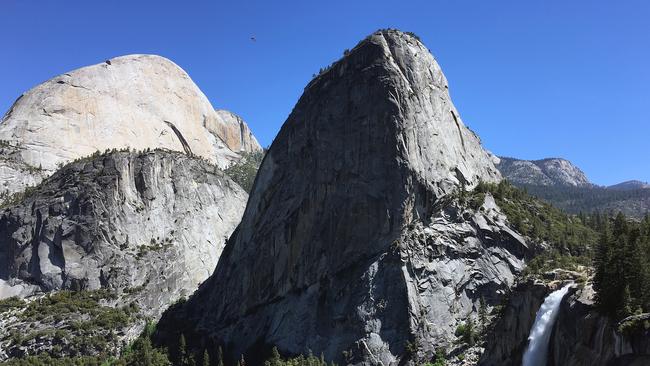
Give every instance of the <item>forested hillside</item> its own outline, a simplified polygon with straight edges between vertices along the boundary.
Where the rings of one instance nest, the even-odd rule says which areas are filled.
[[[597,211],[615,213],[621,212],[632,218],[640,219],[650,211],[650,189],[615,190],[597,186],[587,187],[555,186],[523,185],[517,185],[532,195],[542,199],[567,212],[577,214],[581,212],[585,213],[589,213]]]

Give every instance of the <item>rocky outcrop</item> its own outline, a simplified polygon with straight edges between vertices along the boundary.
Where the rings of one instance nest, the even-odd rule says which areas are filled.
[[[590,286],[586,286],[562,301],[559,315],[554,327],[549,352],[549,366],[638,366],[650,364],[650,332],[643,323],[643,317],[632,317],[618,324],[609,318],[597,312],[593,303],[593,290]],[[650,320],[650,316],[646,315],[646,322]]]
[[[78,158],[109,149],[129,148],[139,150],[161,148],[186,152],[202,157],[223,168],[240,157],[230,148],[231,144],[238,151],[259,148],[244,122],[238,121],[241,142],[236,145],[237,134],[231,130],[231,122],[224,119],[224,113],[215,111],[206,97],[182,69],[163,57],[151,55],[129,55],[108,60],[100,64],[86,67],[60,75],[37,86],[19,97],[0,122],[0,195],[18,192],[51,174],[61,165]]]
[[[453,193],[472,189],[479,181],[496,182],[501,178],[493,163],[493,157],[481,147],[478,137],[465,126],[450,100],[446,78],[429,52],[415,37],[391,30],[374,33],[310,83],[268,151],[258,173],[242,222],[229,241],[214,273],[188,302],[167,312],[159,324],[157,339],[175,346],[181,332],[196,349],[221,345],[231,359],[244,354],[249,364],[254,364],[275,344],[285,354],[315,353],[340,364],[392,364],[431,359],[437,349],[452,346],[456,325],[474,316],[482,296],[491,305],[497,304],[522,267],[529,250],[523,239],[507,227],[507,221],[490,195],[486,195],[471,208]]]
[[[0,297],[25,296],[62,289],[79,290],[106,289],[121,295],[125,303],[136,302],[143,310],[143,314],[155,318],[170,304],[179,298],[191,294],[212,272],[228,237],[239,223],[248,195],[215,166],[203,160],[172,151],[137,153],[124,151],[82,159],[66,166],[35,188],[30,190],[16,203],[2,209],[0,219]]]
[[[546,284],[531,280],[519,284],[513,288],[494,325],[486,337],[486,349],[477,365],[484,366],[520,366],[523,354],[528,342],[528,337],[535,320],[537,312],[546,297],[551,290]]]
[[[243,119],[237,115],[227,110],[216,110],[216,119],[206,123],[206,128],[211,132],[222,139],[229,149],[238,153],[248,153],[261,152],[262,148]]]
[[[644,328],[642,317],[632,317],[618,324],[611,319],[599,313],[594,306],[594,292],[590,281],[579,285],[573,285],[566,297],[562,300],[558,317],[553,327],[548,353],[548,366],[606,366],[645,365],[650,363],[650,332]],[[564,271],[546,273],[547,278],[554,281],[537,281],[529,280],[519,284],[515,287],[491,331],[486,338],[486,349],[477,365],[483,366],[521,366],[522,357],[528,343],[528,337],[538,310],[547,295],[570,281],[574,281],[582,275]],[[564,280],[557,281],[559,273]],[[650,315],[645,316],[650,320]]]
[[[567,160],[558,158],[552,158],[532,161],[515,159],[504,157],[500,157],[497,166],[503,176],[515,185],[561,186],[584,187],[589,187],[593,186],[584,173],[577,167]]]

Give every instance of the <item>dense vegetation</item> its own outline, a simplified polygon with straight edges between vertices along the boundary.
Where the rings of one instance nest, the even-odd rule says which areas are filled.
[[[516,231],[527,236],[537,242],[546,242],[550,248],[545,251],[545,257],[550,259],[554,256],[574,257],[574,260],[589,264],[592,254],[592,250],[598,241],[598,233],[578,217],[564,213],[563,211],[528,194],[524,191],[511,185],[505,180],[497,184],[480,182],[473,192],[466,192],[461,194],[461,199],[467,202],[472,208],[478,209],[485,199],[485,194],[490,193]]]
[[[595,260],[596,273],[594,279],[594,287],[596,291],[596,300],[597,304],[603,312],[619,320],[631,315],[650,312],[650,216],[646,215],[641,222],[630,221],[620,212],[615,218],[603,222]]]
[[[242,158],[237,162],[225,169],[226,174],[237,183],[246,191],[250,193],[259,167],[264,157],[265,152],[259,151],[261,152],[242,153]]]
[[[579,265],[595,267],[594,285],[597,305],[603,313],[619,320],[631,315],[650,312],[650,215],[646,215],[640,222],[630,219],[620,212],[615,217],[611,212],[605,213],[596,211],[588,215],[583,212],[573,215],[567,214],[504,181],[498,184],[488,184],[480,183],[473,193],[466,196],[469,204],[477,207],[479,202],[483,202],[483,194],[490,192],[517,231],[537,241],[549,243],[549,248],[529,262],[526,270],[530,275],[555,268],[576,269]],[[619,198],[630,192],[621,192]]]
[[[532,195],[547,201],[569,213],[576,214],[581,212],[588,213],[599,211],[614,213],[622,212],[626,215],[636,218],[642,218],[650,209],[650,189],[613,190],[602,187],[543,186],[531,185],[521,185],[520,187]]]
[[[2,330],[4,346],[8,348],[22,347],[27,349],[36,344],[50,344],[50,350],[31,359],[32,364],[54,364],[49,359],[63,354],[71,356],[67,364],[91,364],[88,358],[80,355],[95,354],[105,358],[114,353],[119,341],[118,333],[138,319],[139,308],[134,304],[122,307],[109,306],[105,303],[115,300],[115,294],[105,290],[95,291],[60,291],[29,302],[14,298],[5,299],[0,302],[0,314],[17,317],[18,321],[15,325]],[[23,359],[14,362],[28,362]]]
[[[165,351],[153,347],[150,338],[154,328],[154,324],[148,323],[140,337],[137,339],[125,350],[123,355],[118,359],[113,358],[102,354],[95,356],[59,357],[54,357],[46,353],[20,358],[14,358],[2,363],[3,366],[172,366]]]

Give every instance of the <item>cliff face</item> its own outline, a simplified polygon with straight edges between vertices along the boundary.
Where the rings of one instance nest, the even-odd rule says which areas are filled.
[[[191,294],[212,272],[228,237],[240,221],[248,195],[213,164],[175,152],[156,151],[147,153],[116,152],[82,160],[68,165],[31,191],[20,201],[2,209],[0,220],[0,297],[25,296],[62,289],[77,290],[107,289],[123,296],[126,303],[136,301],[147,316],[157,317],[167,306],[182,296]]]
[[[532,161],[515,159],[504,157],[500,157],[497,166],[503,176],[514,184],[549,186],[593,187],[593,185],[579,168],[567,160],[558,158],[552,158]]]
[[[650,314],[634,317],[620,324],[599,313],[596,309],[593,301],[594,293],[590,283],[572,288],[567,296],[562,300],[558,317],[554,324],[548,351],[548,366],[604,366],[647,365],[650,361],[650,335],[647,329],[631,327],[621,332],[620,326],[638,319],[650,319]],[[514,366],[521,365],[522,357],[528,343],[529,334],[540,306],[548,294],[563,284],[557,281],[546,283],[529,281],[517,285],[510,295],[503,311],[486,340],[486,348],[478,364],[482,366]]]
[[[522,238],[508,228],[505,218],[489,195],[472,210],[448,196],[464,187],[469,190],[480,180],[493,183],[501,179],[490,154],[483,149],[477,136],[465,127],[449,97],[446,79],[430,53],[417,39],[397,31],[377,31],[310,83],[270,148],[260,168],[243,220],[229,241],[213,275],[186,304],[169,311],[160,322],[158,338],[176,342],[180,332],[201,344],[222,345],[232,358],[245,354],[251,363],[273,344],[286,353],[305,353],[310,350],[340,364],[383,364],[430,359],[437,348],[451,344],[455,327],[474,313],[482,296],[494,305],[522,267],[528,248]]]
[[[240,153],[245,152],[250,153],[262,151],[262,148],[245,122],[238,115],[226,110],[215,110],[217,118],[213,123],[206,123],[206,128],[211,132],[222,139],[229,149],[235,152]]]
[[[535,320],[537,312],[546,297],[552,290],[544,284],[531,281],[518,284],[509,295],[509,299],[491,330],[486,337],[486,346],[478,365],[485,366],[521,366],[522,358],[528,342],[528,337]]]
[[[593,289],[589,285],[568,297],[562,302],[559,315],[554,327],[549,352],[549,366],[603,366],[646,365],[650,364],[650,331],[644,328],[643,319],[650,320],[650,314],[634,317],[619,324],[600,314],[596,310],[593,303]],[[635,319],[640,319],[641,327],[631,327],[625,331],[621,331],[625,323],[631,324]]]
[[[11,194],[37,183],[54,172],[60,164],[100,151],[127,148],[138,150],[162,148],[196,154],[223,168],[240,158],[228,145],[232,139],[226,127],[231,124],[223,119],[222,114],[215,111],[206,97],[182,69],[164,57],[149,55],[129,55],[108,60],[103,63],[82,68],[55,77],[21,95],[0,122],[0,194]],[[242,131],[241,144],[231,146],[239,151],[259,147],[245,124],[239,120],[238,130]]]

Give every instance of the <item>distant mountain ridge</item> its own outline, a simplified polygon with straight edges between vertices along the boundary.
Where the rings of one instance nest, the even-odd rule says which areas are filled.
[[[512,184],[521,184],[547,186],[559,186],[588,187],[593,185],[582,170],[566,159],[558,158],[549,158],[538,160],[523,160],[507,157],[499,157],[500,161],[497,165],[503,176],[507,178]]]
[[[646,189],[650,189],[650,183],[637,180],[631,180],[612,185],[611,185],[607,187],[608,189],[617,190],[623,190]]]
[[[609,186],[600,186],[590,182],[583,171],[568,160],[560,158],[550,158],[531,161],[505,157],[499,157],[500,161],[496,166],[504,177],[513,184],[546,201],[570,213],[599,211],[606,212],[622,212],[629,216],[640,218],[650,210],[650,184],[636,180],[632,180]]]

